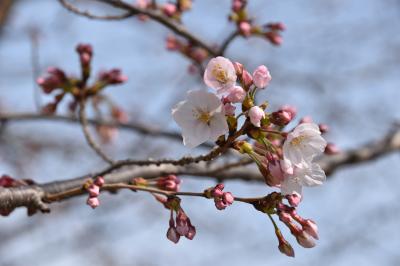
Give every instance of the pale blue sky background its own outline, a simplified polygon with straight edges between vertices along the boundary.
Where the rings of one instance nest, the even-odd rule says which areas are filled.
[[[24,210],[18,210],[9,217],[0,219],[0,265],[174,265],[178,266],[214,264],[235,266],[244,265],[400,265],[399,204],[399,156],[394,154],[374,162],[340,170],[322,187],[306,190],[305,200],[298,211],[305,217],[314,219],[320,227],[320,241],[315,249],[303,249],[287,234],[296,251],[296,259],[287,258],[279,253],[271,225],[267,218],[246,205],[235,204],[224,212],[216,211],[212,202],[201,199],[185,199],[183,205],[198,231],[194,241],[183,240],[176,246],[165,239],[169,214],[148,195],[124,192],[117,195],[101,195],[103,205],[94,212],[84,205],[84,197],[52,206],[53,214],[27,218]],[[312,114],[317,122],[328,122],[332,129],[327,138],[345,149],[382,136],[400,116],[400,71],[400,2],[396,0],[306,0],[302,1],[252,0],[250,10],[259,22],[283,21],[288,29],[284,34],[284,46],[277,48],[260,39],[236,40],[226,54],[233,60],[243,62],[251,71],[259,64],[266,64],[271,70],[274,82],[262,95],[275,107],[288,103],[297,105],[300,116]],[[43,0],[20,0],[0,40],[0,101],[2,110],[17,112],[34,111],[28,29],[36,26],[40,31],[40,59],[42,67],[57,65],[73,73],[78,73],[78,61],[73,48],[80,42],[93,43],[95,51],[94,67],[97,71],[103,68],[120,67],[130,77],[126,85],[109,89],[108,94],[131,114],[132,119],[176,129],[169,114],[171,108],[190,89],[204,87],[197,77],[186,74],[188,62],[179,55],[165,51],[164,40],[168,31],[156,23],[140,23],[136,19],[114,22],[103,22],[88,20],[69,13],[60,7],[57,1]],[[33,122],[21,124],[11,124],[3,134],[0,149],[0,172],[23,178],[32,178],[40,182],[75,177],[104,166],[86,146],[79,127],[72,125]],[[226,19],[230,4],[229,0],[196,0],[193,11],[183,17],[189,28],[208,41],[217,43],[233,29]],[[182,147],[181,143],[169,143],[166,149],[163,142],[141,137],[129,132],[122,132],[115,146],[107,147],[108,152],[118,158],[137,157],[144,153],[156,156],[160,153],[182,155],[194,152]],[[264,185],[255,183],[227,182],[227,189],[240,196],[264,195],[268,190]],[[183,190],[196,191],[215,184],[213,180],[199,181],[185,178]],[[41,144],[53,144],[42,151],[28,152],[22,143],[28,140]],[[16,168],[6,162],[9,156],[24,162],[24,169]]]

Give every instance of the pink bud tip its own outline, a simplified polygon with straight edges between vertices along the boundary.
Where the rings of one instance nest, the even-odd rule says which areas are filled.
[[[340,149],[334,144],[332,143],[328,143],[326,147],[324,153],[330,155],[334,155],[340,153]]]
[[[225,192],[222,197],[225,204],[226,203],[227,205],[231,205],[234,201],[234,197],[231,192]]]
[[[98,198],[96,197],[89,197],[87,201],[87,205],[88,205],[94,209],[100,205],[100,202]]]
[[[318,228],[315,222],[311,220],[307,219],[302,225],[304,230],[315,239],[317,240],[319,239],[318,234]]]
[[[96,185],[100,187],[102,187],[104,185],[105,181],[103,177],[102,176],[98,176],[100,177],[97,177],[94,183]]]
[[[295,192],[295,193],[290,195],[286,195],[286,199],[287,199],[290,205],[290,206],[295,207],[297,207],[301,201],[302,200],[302,196],[299,194]]]
[[[97,197],[100,193],[100,189],[98,185],[97,185],[94,184],[90,185],[88,189],[87,189],[89,193],[90,197]]]
[[[319,131],[320,129],[321,133],[325,133],[329,131],[329,126],[325,124],[319,124]]]

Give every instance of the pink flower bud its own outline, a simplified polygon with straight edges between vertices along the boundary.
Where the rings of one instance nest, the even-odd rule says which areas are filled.
[[[286,195],[286,199],[287,199],[290,205],[290,206],[295,207],[297,207],[301,201],[302,200],[302,196],[299,194],[295,192],[295,193],[290,195]]]
[[[215,205],[218,210],[223,210],[227,207],[227,203],[226,205],[221,199],[215,199]]]
[[[278,46],[282,44],[283,43],[283,39],[277,32],[273,31],[269,31],[265,33],[265,37],[274,45]]]
[[[177,231],[179,235],[184,236],[189,232],[188,218],[184,212],[180,210],[177,215],[176,220],[176,231]]]
[[[290,244],[285,240],[286,241],[281,241],[280,240],[279,245],[278,247],[280,252],[290,257],[294,257],[295,255],[294,250]]]
[[[223,193],[223,194],[222,198],[225,204],[230,205],[234,202],[234,197],[231,192],[227,192]]]
[[[113,106],[111,112],[112,117],[118,121],[120,123],[127,123],[129,120],[127,113],[122,109],[116,106]]]
[[[292,116],[290,112],[282,110],[278,110],[280,111],[273,112],[271,115],[271,122],[276,125],[280,126],[284,126],[290,123],[293,117]]]
[[[290,214],[286,212],[282,211],[279,212],[279,217],[280,221],[282,221],[284,223],[290,223],[292,220],[292,218]]]
[[[307,248],[311,248],[315,246],[316,244],[314,240],[311,235],[309,235],[306,231],[302,230],[299,234],[296,234],[296,239],[297,241],[302,247]]]
[[[272,79],[270,74],[269,71],[266,66],[262,65],[258,67],[257,68],[253,73],[253,81],[254,85],[258,88],[264,88],[268,85],[271,80]]]
[[[340,153],[340,149],[334,144],[332,143],[328,143],[326,147],[324,152],[326,153],[324,154],[330,155],[334,155]]]
[[[246,37],[250,36],[251,34],[251,27],[250,23],[246,21],[243,21],[239,23],[239,28],[242,34]]]
[[[89,197],[87,201],[87,205],[88,205],[94,209],[100,205],[100,202],[98,198],[96,197]]]
[[[102,176],[98,176],[95,180],[94,184],[100,187],[104,185],[105,181],[103,177]]]
[[[127,76],[123,75],[120,69],[110,69],[112,70],[101,72],[99,75],[99,81],[112,85],[119,84],[126,82],[128,80]]]
[[[301,124],[304,123],[312,123],[313,121],[312,117],[310,116],[306,116],[302,118],[299,123]]]
[[[90,185],[88,189],[87,189],[89,193],[90,197],[96,197],[100,194],[100,190],[99,186],[98,186],[94,184]]]
[[[234,87],[230,89],[229,93],[226,98],[229,101],[233,103],[236,103],[243,102],[243,101],[245,98],[247,93],[246,92],[242,87],[238,86],[234,86]]]
[[[215,189],[223,190],[224,188],[224,184],[222,183],[218,183],[215,187]]]
[[[241,76],[243,72],[243,68],[244,69],[242,64],[238,62],[234,62],[233,64],[237,75],[240,76]]]
[[[169,3],[165,3],[162,8],[163,13],[167,16],[171,17],[172,16],[176,13],[177,9],[175,4]]]
[[[241,10],[244,6],[244,5],[241,0],[233,0],[232,5],[232,10],[235,12],[237,12]]]
[[[278,23],[270,23],[266,25],[268,28],[274,31],[284,31],[286,30],[286,26],[281,22],[276,22]]]
[[[319,124],[319,130],[320,130],[322,134],[328,132],[329,130],[329,126],[325,124]]]
[[[315,222],[309,219],[306,219],[302,224],[303,230],[305,231],[315,239],[317,240],[319,239],[318,234],[318,228]]]
[[[113,141],[118,135],[118,130],[116,127],[112,127],[107,125],[101,125],[96,128],[97,132],[101,138],[102,142],[105,143],[109,143]]]
[[[285,105],[281,107],[280,110],[288,112],[291,114],[292,119],[296,116],[297,112],[297,111],[296,107],[289,105]]]
[[[0,187],[11,187],[15,186],[16,180],[11,177],[7,175],[2,175],[0,179]]]
[[[196,233],[196,229],[193,225],[189,224],[189,229],[186,235],[184,236],[187,238],[190,240],[191,240],[195,237]]]
[[[148,0],[137,0],[135,5],[140,8],[145,9],[150,5],[150,1]]]
[[[278,247],[281,253],[282,253],[288,256],[293,257],[294,257],[294,251],[290,244],[289,244],[283,236],[280,230],[276,228],[275,233],[277,237],[279,242],[279,246]]]
[[[177,244],[180,238],[180,236],[177,231],[175,227],[169,227],[169,228],[166,235],[169,240],[176,244],[176,242]]]
[[[224,106],[225,115],[230,116],[234,116],[235,114],[236,107],[230,103],[225,103]]]
[[[201,63],[208,57],[208,53],[205,49],[199,48],[195,48],[190,54],[191,58],[195,61],[199,63]]]
[[[166,40],[166,48],[171,51],[174,51],[180,49],[180,43],[173,35],[169,35]]]
[[[219,188],[215,188],[211,190],[211,193],[212,197],[217,198],[222,197],[223,195],[223,194],[222,190],[218,189]]]
[[[248,115],[250,119],[250,121],[254,126],[259,127],[261,126],[261,121],[265,116],[264,110],[257,106],[254,106],[249,110]]]
[[[253,82],[253,79],[251,75],[248,71],[244,70],[243,69],[242,77],[243,85],[247,88],[251,86]]]

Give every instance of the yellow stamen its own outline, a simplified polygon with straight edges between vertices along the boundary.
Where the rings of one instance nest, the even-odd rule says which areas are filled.
[[[196,110],[195,112],[195,116],[196,116],[198,120],[204,123],[209,124],[209,123],[211,119],[211,114],[207,112],[200,110]]]
[[[301,145],[301,144],[304,140],[305,138],[306,140],[306,136],[302,136],[304,135],[293,138],[290,142],[290,144],[294,146],[298,146]]]
[[[212,74],[216,80],[222,83],[227,83],[228,81],[228,75],[226,71],[218,64],[217,65],[216,64],[212,70]]]

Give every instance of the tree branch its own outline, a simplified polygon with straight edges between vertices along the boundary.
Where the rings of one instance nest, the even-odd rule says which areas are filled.
[[[69,3],[65,0],[59,0],[60,4],[68,10],[78,15],[86,17],[91,19],[108,20],[121,20],[135,15],[134,13],[130,12],[125,13],[120,15],[114,15],[116,16],[109,15],[101,16],[93,14],[87,11],[83,11],[79,9],[73,5]]]
[[[88,123],[97,126],[105,126],[116,127],[122,129],[131,130],[138,133],[142,135],[146,135],[154,137],[163,137],[182,142],[182,137],[180,133],[171,131],[164,131],[157,128],[136,122],[124,123],[111,122],[101,121],[93,119],[87,119]],[[28,113],[20,113],[16,114],[8,113],[0,113],[0,121],[4,123],[16,121],[50,121],[71,123],[75,123],[79,124],[79,119],[74,117],[67,116],[53,115],[40,114]],[[205,143],[201,146],[211,148],[214,146],[209,143]]]
[[[127,11],[124,18],[123,15],[114,17],[112,16],[97,16],[87,12],[81,11],[64,0],[59,0],[60,3],[66,8],[76,14],[84,16],[93,19],[121,19],[140,14],[145,15],[149,17],[153,20],[163,25],[168,28],[174,32],[178,35],[186,39],[196,46],[200,47],[204,49],[213,56],[217,56],[218,52],[202,40],[187,30],[183,25],[179,24],[172,20],[167,17],[157,10],[147,9],[143,9],[131,4],[118,0],[93,0],[95,1],[107,4],[119,9]]]
[[[82,195],[88,193],[83,189],[83,185],[92,178],[102,175],[105,179],[107,184],[115,184],[120,183],[129,184],[133,177],[154,178],[168,174],[184,175],[202,177],[213,177],[221,180],[265,181],[255,167],[241,167],[248,162],[244,160],[239,162],[226,164],[210,164],[203,162],[197,164],[179,165],[163,164],[159,165],[137,166],[125,168],[118,172],[111,173],[116,169],[108,168],[98,173],[90,174],[72,179],[15,188],[0,188],[0,209],[11,209],[22,206],[30,208],[35,208],[44,212],[49,211],[44,202],[49,202],[64,200],[74,196]],[[347,151],[337,155],[323,157],[319,162],[327,175],[331,175],[337,170],[345,166],[350,165],[367,162],[396,151],[400,151],[400,128],[396,127],[380,140],[368,143],[358,148]],[[66,195],[62,197],[55,197],[56,194]],[[67,191],[74,191],[68,195]]]

